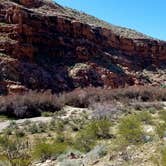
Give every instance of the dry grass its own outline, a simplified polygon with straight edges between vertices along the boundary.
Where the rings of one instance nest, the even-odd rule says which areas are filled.
[[[166,89],[163,89],[155,87],[132,87],[112,90],[99,88],[94,88],[88,87],[90,88],[80,89],[75,89],[74,91],[57,95],[52,94],[50,91],[43,92],[39,92],[31,91],[23,95],[16,94],[16,95],[1,96],[0,99],[0,114],[4,114],[10,116],[14,116],[18,118],[32,117],[41,115],[42,112],[54,112],[59,110],[65,105],[73,106],[75,107],[86,108],[93,105],[93,103],[101,103],[115,101],[119,101],[124,103],[128,103],[132,102],[141,101],[145,102],[150,101],[166,101]]]
[[[24,118],[29,117],[40,116],[42,112],[54,112],[58,110],[64,106],[60,105],[63,104],[57,96],[52,94],[49,91],[45,92],[39,92],[31,91],[23,95],[19,95],[19,94],[14,95],[2,96],[0,99],[0,113],[3,114],[10,116],[13,116],[19,118]]]

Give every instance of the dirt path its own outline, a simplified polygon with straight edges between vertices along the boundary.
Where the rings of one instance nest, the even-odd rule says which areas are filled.
[[[80,113],[84,111],[86,112],[90,112],[89,111],[88,109],[78,108],[67,106],[66,105],[63,109],[63,114],[58,117],[62,119],[67,119],[74,116],[75,117],[81,116],[80,115]],[[36,118],[31,118],[25,119],[15,120],[14,121],[17,125],[21,125],[22,124],[26,121],[28,120],[29,121],[38,123],[41,122],[46,123],[51,121],[52,119],[52,117],[34,117]],[[7,121],[0,122],[0,133],[10,125],[10,124],[13,120],[5,120]]]

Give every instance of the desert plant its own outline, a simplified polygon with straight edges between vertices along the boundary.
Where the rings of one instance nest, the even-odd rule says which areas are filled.
[[[91,134],[89,135],[86,130],[83,130],[81,131],[76,135],[74,143],[74,148],[82,152],[88,152],[95,146],[96,142],[96,140],[91,137]]]
[[[160,119],[164,121],[165,123],[166,121],[166,111],[165,110],[161,110],[160,109],[159,114]]]
[[[152,116],[149,112],[145,111],[141,111],[140,113],[137,113],[138,118],[140,121],[145,123],[146,124],[152,124],[153,122]]]
[[[56,95],[51,94],[51,92],[49,91],[43,92],[39,92],[31,91],[25,94],[16,94],[11,96],[11,95],[0,97],[0,114],[4,114],[9,116],[10,117],[24,118],[27,117],[27,118],[36,116],[40,116],[42,112],[54,112],[61,109],[63,106],[63,102],[60,101],[60,97],[59,99]]]
[[[50,130],[53,130],[57,132],[61,132],[64,131],[66,121],[62,119],[56,118],[58,119],[52,119],[48,126]]]
[[[166,122],[162,123],[157,124],[156,129],[156,131],[159,137],[161,138],[165,136],[166,136]]]
[[[10,139],[9,137],[3,136],[5,137],[0,137],[0,146],[2,151],[0,153],[0,161],[6,162],[10,164],[12,166],[29,166],[31,162],[31,157],[29,153],[29,144],[27,140],[18,139],[18,138],[19,137]]]
[[[139,101],[166,101],[166,88],[159,88],[148,86],[149,87],[143,86],[137,86],[133,87],[123,88],[111,90],[109,89],[95,88],[89,87],[82,89],[76,89],[71,92],[61,94],[57,95],[53,95],[50,91],[43,92],[39,92],[31,91],[27,93],[20,95],[19,94],[3,96],[0,97],[0,114],[2,115],[6,115],[10,117],[23,118],[30,117],[39,116],[44,112],[55,112],[61,109],[64,105],[68,105],[78,107],[88,107],[94,103],[102,103],[108,101],[117,100],[126,103],[126,102],[138,100]]]
[[[16,137],[24,137],[26,133],[21,129],[16,129],[15,132]]]
[[[141,123],[139,119],[134,115],[129,115],[125,117],[120,120],[118,131],[122,138],[123,137],[128,143],[135,144],[142,143],[143,141],[143,131],[141,127]]]
[[[110,121],[106,119],[106,120],[104,119],[100,119],[102,120],[95,120],[89,123],[85,129],[83,130],[86,130],[87,134],[91,135],[92,138],[97,138],[95,139],[104,138],[110,138],[110,136],[111,136],[109,131],[111,124],[111,122]]]
[[[121,113],[122,111],[116,107],[113,103],[106,101],[108,102],[93,103],[89,106],[91,110],[92,109],[93,110],[92,115],[93,118],[101,120],[99,119],[108,119],[112,120],[117,119],[117,118]]]
[[[166,166],[166,147],[164,147],[163,149],[162,147],[161,154],[161,166]]]
[[[40,132],[39,129],[38,125],[35,123],[32,124],[27,127],[27,131],[31,133],[32,134],[39,133]]]
[[[81,151],[86,152],[90,151],[93,147],[94,146],[97,139],[110,138],[111,136],[109,130],[111,124],[109,120],[95,120],[91,122],[88,123],[82,130],[77,133],[75,140],[74,146],[77,150]]]
[[[60,142],[49,143],[44,142],[40,141],[42,142],[38,141],[40,142],[36,144],[33,150],[33,156],[35,160],[39,160],[44,161],[52,157],[57,157],[57,156],[65,151],[67,147],[65,143],[58,143]]]

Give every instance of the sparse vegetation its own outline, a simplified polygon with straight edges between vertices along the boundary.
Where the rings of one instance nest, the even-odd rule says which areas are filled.
[[[145,111],[141,111],[141,112],[137,114],[139,120],[144,123],[147,124],[153,124],[152,117],[152,116],[148,111],[144,110]]]
[[[161,110],[160,109],[159,114],[160,119],[164,121],[165,123],[166,121],[166,110]]]
[[[159,137],[162,138],[165,136],[166,136],[166,123],[165,122],[163,123],[158,123],[156,129],[156,131]]]
[[[10,117],[14,117],[21,118],[39,116],[43,113],[44,115],[52,114],[48,112],[55,112],[61,109],[64,105],[68,105],[82,108],[86,108],[92,105],[92,103],[105,102],[109,102],[115,100],[117,100],[123,102],[128,102],[136,100],[137,101],[166,101],[166,89],[151,87],[130,87],[128,88],[112,90],[107,90],[99,88],[95,88],[77,89],[71,92],[62,94],[58,96],[56,95],[51,94],[51,92],[35,92],[31,91],[24,95],[18,95],[18,94],[10,96],[1,96],[0,99],[0,114],[2,115],[6,115]]]
[[[76,10],[74,10],[70,8],[65,8],[67,12],[70,16],[75,18],[81,21],[81,22],[99,27],[103,27],[109,29],[111,29],[115,34],[123,36],[129,38],[151,38],[147,36],[134,30],[126,28],[113,25],[106,22],[102,20],[100,20],[93,16],[87,14],[83,12],[80,12]]]
[[[127,163],[130,161],[130,157],[136,153],[140,154],[139,149],[144,149],[141,151],[148,151],[150,144],[155,144],[154,148],[158,148],[160,143],[164,143],[166,132],[166,128],[165,111],[161,103],[156,101],[162,101],[163,97],[164,91],[160,92],[152,89],[139,89],[130,87],[129,89],[113,90],[97,89],[93,88],[81,89],[76,89],[75,91],[63,94],[57,96],[50,93],[42,93],[42,98],[39,97],[37,92],[31,92],[27,94],[26,99],[19,103],[27,106],[32,105],[36,108],[40,108],[40,114],[51,120],[47,122],[34,122],[27,120],[20,124],[14,120],[10,120],[10,124],[0,135],[2,137],[0,147],[0,157],[3,157],[3,162],[16,163],[11,166],[22,166],[20,162],[25,166],[35,161],[42,162],[52,160],[67,164],[71,157],[77,161],[88,160],[86,155],[88,155],[96,157],[96,147],[105,146],[111,151],[111,161],[120,159],[122,162]],[[6,156],[7,149],[12,148],[9,152],[14,153],[15,146],[11,146],[12,142],[20,148],[19,152],[16,152],[19,155],[13,156],[10,160]],[[158,153],[157,157],[150,156],[157,164],[164,160],[163,153]],[[13,103],[12,104],[12,108],[16,108],[18,106],[14,106],[20,98],[22,96],[16,95]],[[57,159],[61,156],[66,156],[65,159],[60,161]],[[4,149],[6,140],[10,148]],[[73,153],[66,155],[67,151],[77,151],[76,153]],[[128,149],[132,148],[135,150],[131,155]],[[110,153],[105,153],[100,155],[103,158]],[[12,102],[10,96],[7,105]],[[0,104],[5,104],[5,101],[0,101]],[[53,110],[49,108],[53,108],[52,105],[57,109]],[[135,158],[130,163],[137,161]],[[50,94],[52,99],[48,99]],[[144,93],[144,91],[148,91],[148,93]],[[35,102],[31,100],[35,98]],[[52,116],[52,120],[48,116]],[[5,118],[3,121],[9,120]],[[33,97],[29,97],[33,94]],[[9,97],[3,97],[7,99]],[[6,105],[0,105],[4,107]]]
[[[18,137],[17,137],[13,139],[10,138],[5,136],[1,136],[0,139],[0,161],[9,163],[9,165],[14,166],[29,166],[31,162],[32,162],[30,153],[29,152],[29,145],[28,140],[19,139]]]
[[[143,131],[141,127],[141,123],[137,116],[133,115],[129,115],[125,117],[120,120],[119,129],[119,133],[121,136],[122,137],[130,144],[135,144],[142,143],[143,141]]]
[[[84,128],[79,132],[78,133],[76,137],[75,148],[76,148],[81,151],[90,151],[93,146],[94,146],[96,141],[99,139],[106,139],[111,138],[110,131],[109,131],[111,124],[109,120],[93,120],[95,121],[91,122]]]
[[[161,154],[161,166],[166,166],[166,147],[164,147],[163,149],[162,147]]]
[[[18,94],[10,96],[1,96],[0,99],[0,114],[10,116],[8,117],[27,118],[36,116],[40,116],[42,112],[54,112],[60,109],[61,109],[63,102],[60,102],[60,99],[55,95],[51,94],[51,92],[35,92],[31,91],[24,95]]]
[[[65,143],[57,143],[59,142],[49,143],[41,142],[39,141],[34,148],[33,153],[33,157],[37,160],[45,161],[46,160],[51,158],[52,157],[56,158],[57,156],[58,155],[62,153],[66,150],[67,147]]]

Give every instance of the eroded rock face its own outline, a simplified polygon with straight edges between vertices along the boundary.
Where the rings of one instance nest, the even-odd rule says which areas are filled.
[[[0,0],[0,33],[2,37],[0,37],[0,74],[1,82],[6,82],[9,80],[31,89],[52,89],[54,92],[65,91],[78,87],[92,86],[121,87],[128,85],[138,84],[142,82],[137,77],[136,72],[141,71],[147,67],[153,65],[156,67],[165,66],[166,58],[166,43],[161,41],[156,40],[149,38],[137,38],[129,38],[125,36],[120,36],[109,29],[87,24],[82,22],[75,17],[70,16],[64,8],[58,5],[48,1],[38,0],[12,0],[16,3]]]

